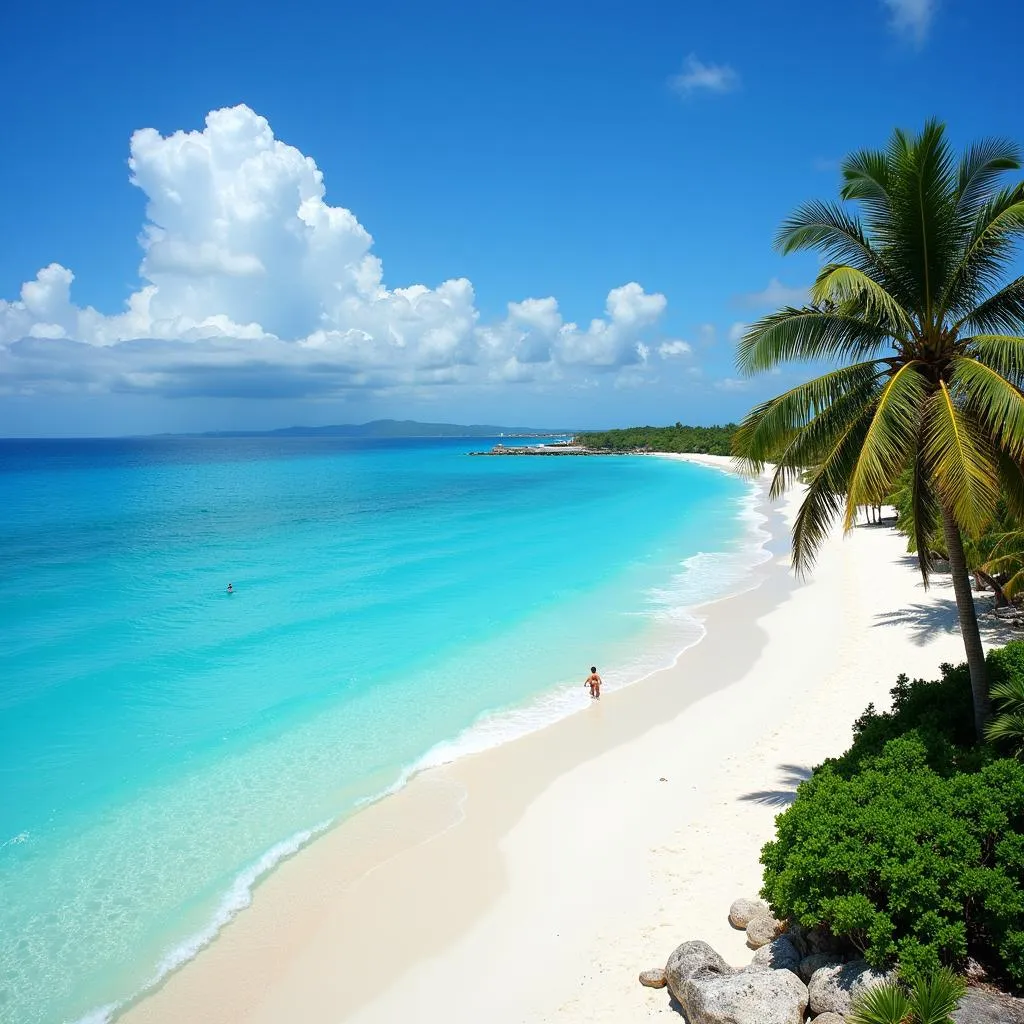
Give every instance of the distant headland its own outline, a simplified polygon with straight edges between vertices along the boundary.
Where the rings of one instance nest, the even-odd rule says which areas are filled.
[[[559,437],[573,434],[571,430],[512,427],[480,424],[466,425],[447,423],[427,423],[410,420],[380,419],[361,424],[346,424],[319,426],[295,426],[265,430],[237,430],[194,432],[185,434],[164,434],[155,436],[175,436],[225,438],[256,437],[337,437],[370,438],[459,437]]]

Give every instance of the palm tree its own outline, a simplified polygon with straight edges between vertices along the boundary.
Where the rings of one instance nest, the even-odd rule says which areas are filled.
[[[916,137],[897,129],[884,151],[860,150],[843,161],[841,199],[859,204],[860,216],[839,204],[813,201],[799,208],[780,230],[776,246],[784,253],[812,249],[826,257],[806,306],[784,308],[752,324],[738,346],[737,365],[749,376],[793,360],[827,361],[835,368],[754,408],[734,436],[734,452],[755,472],[775,462],[772,492],[776,496],[806,473],[809,484],[793,529],[794,565],[807,572],[831,522],[842,513],[846,530],[853,528],[858,506],[882,503],[906,469],[910,471],[919,564],[926,584],[932,567],[927,538],[942,525],[974,696],[975,723],[980,737],[989,713],[983,650],[964,557],[963,537],[978,534],[990,520],[1001,492],[1017,512],[1024,510],[1024,275],[1004,283],[1018,237],[1024,234],[1024,183],[1000,188],[1001,174],[1021,167],[1019,148],[1003,139],[978,142],[956,161],[939,122],[929,121]]]
[[[947,969],[941,969],[929,977],[917,980],[908,992],[897,982],[891,981],[867,990],[856,1002],[848,1024],[954,1024],[951,1015],[956,1009],[966,989],[963,980]]]

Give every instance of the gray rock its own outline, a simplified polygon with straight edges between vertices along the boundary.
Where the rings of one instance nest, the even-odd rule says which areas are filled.
[[[846,1024],[845,1018],[835,1013],[827,1012],[812,1019],[814,1024]]]
[[[739,930],[744,930],[754,917],[764,914],[770,914],[770,909],[764,901],[757,899],[740,898],[733,902],[730,908],[728,918],[731,926]]]
[[[823,953],[836,955],[842,951],[842,943],[833,936],[827,927],[816,927],[805,931],[804,936],[807,947],[807,955]]]
[[[822,967],[837,966],[843,964],[841,959],[825,953],[816,953],[803,958],[798,967],[797,973],[805,983],[809,983],[814,973]]]
[[[659,968],[642,971],[639,975],[639,981],[642,986],[658,989],[663,988],[667,985],[666,974],[664,970]]]
[[[735,971],[708,943],[698,940],[692,940],[683,943],[674,950],[666,962],[665,972],[668,988],[677,1001],[681,1001],[681,993],[686,982],[695,978],[731,975]]]
[[[863,959],[845,964],[835,964],[819,968],[812,976],[809,985],[809,1002],[812,1014],[819,1015],[829,1011],[844,1017],[850,1014],[853,1001],[866,991],[890,979],[893,974],[874,971]]]
[[[1024,1024],[1024,1000],[1018,999],[992,989],[971,987],[966,993],[952,1017],[956,1024]]]
[[[789,970],[768,970],[738,972],[728,976],[705,975],[692,978],[685,983],[678,999],[690,1024],[803,1024],[808,998],[807,987]]]
[[[755,970],[789,970],[797,974],[801,961],[801,955],[787,934],[783,935],[768,944],[759,948],[755,953],[749,969]]]
[[[773,941],[785,930],[785,923],[777,919],[769,912],[755,916],[746,926],[747,944],[751,949],[757,949]]]

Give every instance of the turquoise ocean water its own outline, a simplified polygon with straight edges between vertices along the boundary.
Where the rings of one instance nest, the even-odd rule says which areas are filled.
[[[254,882],[319,830],[407,778],[411,770],[486,747],[587,705],[581,682],[593,661],[614,688],[659,668],[700,636],[687,606],[741,587],[761,554],[749,485],[718,471],[654,458],[467,458],[467,451],[493,443],[461,440],[371,441],[295,438],[0,442],[0,617],[0,1022],[22,1024],[108,1019],[120,1003],[193,955],[249,900]]]

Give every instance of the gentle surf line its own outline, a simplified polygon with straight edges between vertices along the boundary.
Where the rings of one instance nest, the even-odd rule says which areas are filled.
[[[419,759],[401,771],[393,784],[378,792],[357,800],[349,811],[277,842],[237,875],[206,924],[167,951],[150,980],[127,998],[93,1009],[72,1024],[109,1024],[196,957],[252,901],[255,888],[280,865],[318,837],[349,820],[355,813],[401,791],[418,775],[537,732],[587,708],[591,702],[576,682],[559,685],[523,705],[482,712],[475,722],[453,739],[435,744]],[[763,488],[753,480],[735,517],[748,523],[749,542],[737,551],[699,552],[684,559],[666,587],[648,592],[663,608],[635,613],[658,618],[662,616],[693,626],[697,634],[665,658],[610,670],[605,677],[608,693],[636,685],[677,664],[684,654],[707,636],[707,630],[693,611],[756,589],[762,581],[757,578],[755,570],[773,557],[767,546],[772,534],[765,528],[769,518],[759,510]],[[706,568],[710,560],[736,566],[736,573],[722,592],[709,596],[672,593],[673,584],[683,590],[686,581],[697,579],[696,567]],[[716,463],[692,462],[706,468],[735,475],[734,470]],[[459,824],[456,820],[420,842],[428,842]],[[721,571],[710,578],[721,581]],[[687,603],[670,603],[670,597]]]

